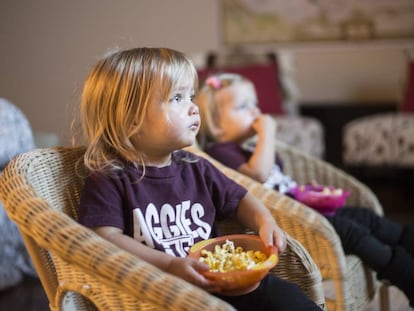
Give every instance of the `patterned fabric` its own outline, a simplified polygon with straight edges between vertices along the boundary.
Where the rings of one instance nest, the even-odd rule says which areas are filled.
[[[20,110],[5,99],[0,98],[0,172],[13,157],[20,153],[28,151],[34,148],[34,142],[31,128],[26,118]]]
[[[414,113],[387,113],[378,115],[360,118],[350,122],[344,127],[343,136],[343,144],[344,150],[343,159],[345,164],[352,165],[386,165],[402,167],[410,167],[414,166]]]
[[[277,123],[277,137],[279,140],[304,152],[319,158],[323,157],[325,148],[324,139],[324,130],[322,124],[317,120],[313,118],[301,116],[274,116]]]
[[[23,243],[17,227],[8,217],[0,201],[0,290],[10,287],[18,283],[22,280],[24,273],[35,277],[36,273]],[[32,132],[28,121],[19,109],[4,99],[0,98],[0,174],[3,169],[12,158],[20,153],[28,151],[34,148]]]

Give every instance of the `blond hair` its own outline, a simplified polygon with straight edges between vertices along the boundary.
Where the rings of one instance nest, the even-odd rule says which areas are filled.
[[[198,82],[196,70],[190,59],[182,53],[168,48],[136,48],[128,50],[116,51],[106,55],[96,63],[90,72],[85,82],[82,94],[80,112],[80,120],[83,132],[88,142],[88,146],[83,160],[86,167],[90,170],[120,169],[125,161],[144,165],[141,152],[135,148],[131,139],[141,128],[147,114],[147,109],[154,96],[158,96],[162,102],[167,102],[171,92],[184,79],[193,79],[195,90]]]
[[[218,92],[237,83],[244,82],[253,83],[239,74],[229,73],[218,73],[207,78],[201,87],[194,101],[199,108],[202,120],[199,132],[197,136],[197,141],[201,148],[205,148],[208,143],[217,141],[219,129],[218,124],[221,111],[221,103],[217,96]]]

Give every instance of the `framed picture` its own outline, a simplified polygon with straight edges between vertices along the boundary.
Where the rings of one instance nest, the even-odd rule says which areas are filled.
[[[287,0],[222,0],[223,34],[224,42],[229,45],[238,45],[254,43],[282,43],[320,41],[358,40],[367,40],[401,38],[414,38],[414,0]]]

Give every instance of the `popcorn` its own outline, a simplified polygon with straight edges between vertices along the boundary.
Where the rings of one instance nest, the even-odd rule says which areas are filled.
[[[236,271],[249,270],[258,264],[265,261],[267,257],[263,252],[250,250],[245,252],[242,247],[235,247],[234,242],[227,240],[223,245],[216,245],[214,251],[214,252],[203,250],[201,252],[201,256],[199,259],[200,261],[205,263],[210,266],[210,272],[223,272]]]

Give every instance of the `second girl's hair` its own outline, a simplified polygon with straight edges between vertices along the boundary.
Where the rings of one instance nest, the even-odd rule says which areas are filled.
[[[235,84],[241,82],[251,82],[239,74],[229,73],[218,73],[207,78],[201,87],[196,97],[195,102],[199,108],[202,119],[200,130],[197,137],[198,143],[203,150],[208,143],[216,141],[217,134],[219,130],[218,126],[221,104],[219,100],[217,100],[217,92]]]
[[[88,142],[88,146],[84,158],[84,163],[89,170],[100,170],[121,168],[123,162],[142,163],[142,156],[132,143],[131,138],[139,132],[147,114],[148,106],[154,98],[161,102],[167,102],[172,90],[182,82],[189,78],[193,80],[195,90],[198,82],[196,69],[190,59],[182,53],[168,48],[137,48],[128,50],[116,51],[105,56],[97,62],[90,72],[83,87],[80,112],[82,128]]]

